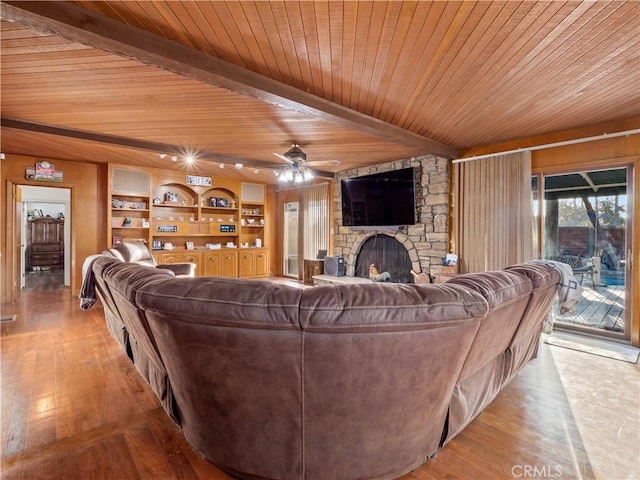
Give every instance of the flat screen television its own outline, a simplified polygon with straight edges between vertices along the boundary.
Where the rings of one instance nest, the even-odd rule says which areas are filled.
[[[342,221],[344,226],[390,226],[411,225],[415,224],[415,184],[413,167],[346,179],[341,180],[342,206]]]

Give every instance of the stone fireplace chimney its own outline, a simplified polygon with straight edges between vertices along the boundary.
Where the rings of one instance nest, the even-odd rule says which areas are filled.
[[[357,258],[365,241],[375,235],[387,235],[392,237],[405,247],[408,253],[412,269],[418,273],[424,272],[433,276],[440,273],[442,265],[441,261],[449,251],[450,171],[450,162],[446,159],[432,155],[423,156],[339,172],[334,181],[334,236],[333,255],[344,256],[345,262],[346,274],[353,277],[356,273]],[[343,179],[381,172],[395,170],[417,166],[415,195],[416,213],[416,224],[402,227],[394,230],[383,227],[342,227],[342,208],[340,182]]]

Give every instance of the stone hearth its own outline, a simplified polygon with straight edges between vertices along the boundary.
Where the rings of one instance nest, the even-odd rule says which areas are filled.
[[[449,250],[449,209],[450,163],[446,159],[431,155],[418,157],[344,171],[337,174],[334,183],[334,237],[333,254],[344,256],[346,275],[354,277],[357,258],[364,242],[374,235],[387,235],[392,237],[404,246],[408,253],[412,268],[416,273],[425,272],[433,276],[441,272],[441,260]],[[416,208],[416,224],[393,230],[381,228],[349,227],[342,226],[342,215],[340,181],[346,178],[400,169],[409,167],[417,167],[415,196]]]

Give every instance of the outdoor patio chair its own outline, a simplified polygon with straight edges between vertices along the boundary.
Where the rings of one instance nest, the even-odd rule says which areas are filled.
[[[550,256],[548,260],[556,261],[568,264],[572,268],[572,272],[582,286],[584,277],[589,276],[594,290],[596,287],[593,276],[593,265],[588,264],[584,264],[580,257],[576,255],[560,255],[556,256]]]

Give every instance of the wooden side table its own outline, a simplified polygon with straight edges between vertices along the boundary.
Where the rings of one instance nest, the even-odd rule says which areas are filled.
[[[309,285],[313,285],[314,283],[313,276],[318,275],[324,275],[324,260],[317,260],[303,259],[303,283]]]

